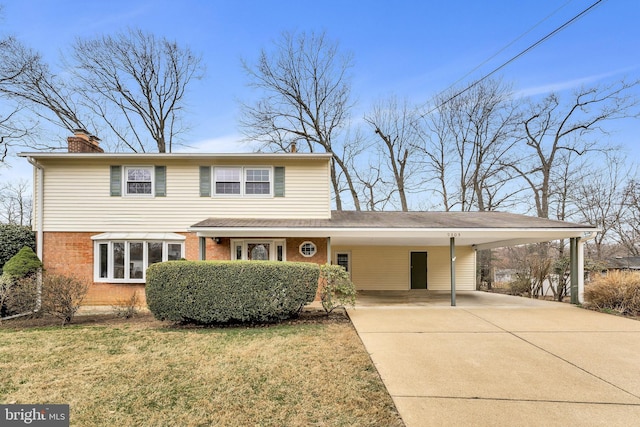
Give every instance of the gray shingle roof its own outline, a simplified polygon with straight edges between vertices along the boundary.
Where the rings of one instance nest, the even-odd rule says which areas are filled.
[[[517,214],[498,212],[380,212],[331,211],[331,219],[282,219],[210,218],[193,225],[192,228],[210,228],[214,227],[229,228],[396,228],[447,229],[451,228],[462,229],[466,228],[489,229],[529,229],[534,228],[547,229],[592,228],[594,226],[545,219]]]

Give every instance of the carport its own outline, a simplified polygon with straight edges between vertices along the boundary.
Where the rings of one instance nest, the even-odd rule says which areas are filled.
[[[450,305],[455,306],[458,291],[475,289],[476,251],[480,250],[565,239],[570,240],[572,303],[582,302],[583,290],[584,241],[594,236],[598,229],[592,226],[501,212],[376,212],[332,211],[329,218],[263,219],[229,218],[210,218],[190,227],[189,231],[197,233],[203,247],[205,238],[272,239],[285,245],[295,239],[307,240],[315,246],[321,240],[327,255],[317,262],[330,262],[342,265],[349,271],[358,290],[409,290],[413,288],[413,254],[430,250],[437,254],[437,258],[428,269],[432,278],[430,290],[448,290],[450,294]],[[429,278],[425,271],[425,289]],[[290,247],[285,252],[291,253]]]

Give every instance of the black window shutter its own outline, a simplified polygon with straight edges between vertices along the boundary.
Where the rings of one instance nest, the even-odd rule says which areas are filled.
[[[122,186],[122,177],[121,166],[110,166],[110,196],[121,196]]]

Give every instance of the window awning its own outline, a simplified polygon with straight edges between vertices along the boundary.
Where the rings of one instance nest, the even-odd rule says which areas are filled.
[[[187,238],[183,235],[175,233],[147,233],[143,232],[135,233],[128,233],[125,232],[121,233],[104,233],[92,236],[91,239],[95,241],[108,240],[143,240],[172,241],[183,241]]]

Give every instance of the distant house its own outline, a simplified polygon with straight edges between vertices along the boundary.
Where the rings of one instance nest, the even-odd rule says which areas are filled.
[[[85,305],[110,305],[128,298],[136,291],[143,297],[146,268],[153,263],[184,258],[191,260],[241,260],[306,261],[322,264],[328,262],[344,266],[359,290],[475,290],[476,250],[568,238],[576,242],[575,262],[581,264],[582,245],[580,238],[597,231],[594,227],[500,212],[378,212],[331,211],[330,155],[297,153],[262,154],[104,153],[95,138],[79,130],[68,142],[68,153],[21,153],[34,167],[34,227],[38,237],[38,253],[48,271],[74,275],[91,283]]]
[[[623,270],[640,271],[640,257],[636,256],[630,257],[617,257],[608,259],[605,267],[609,270]]]

